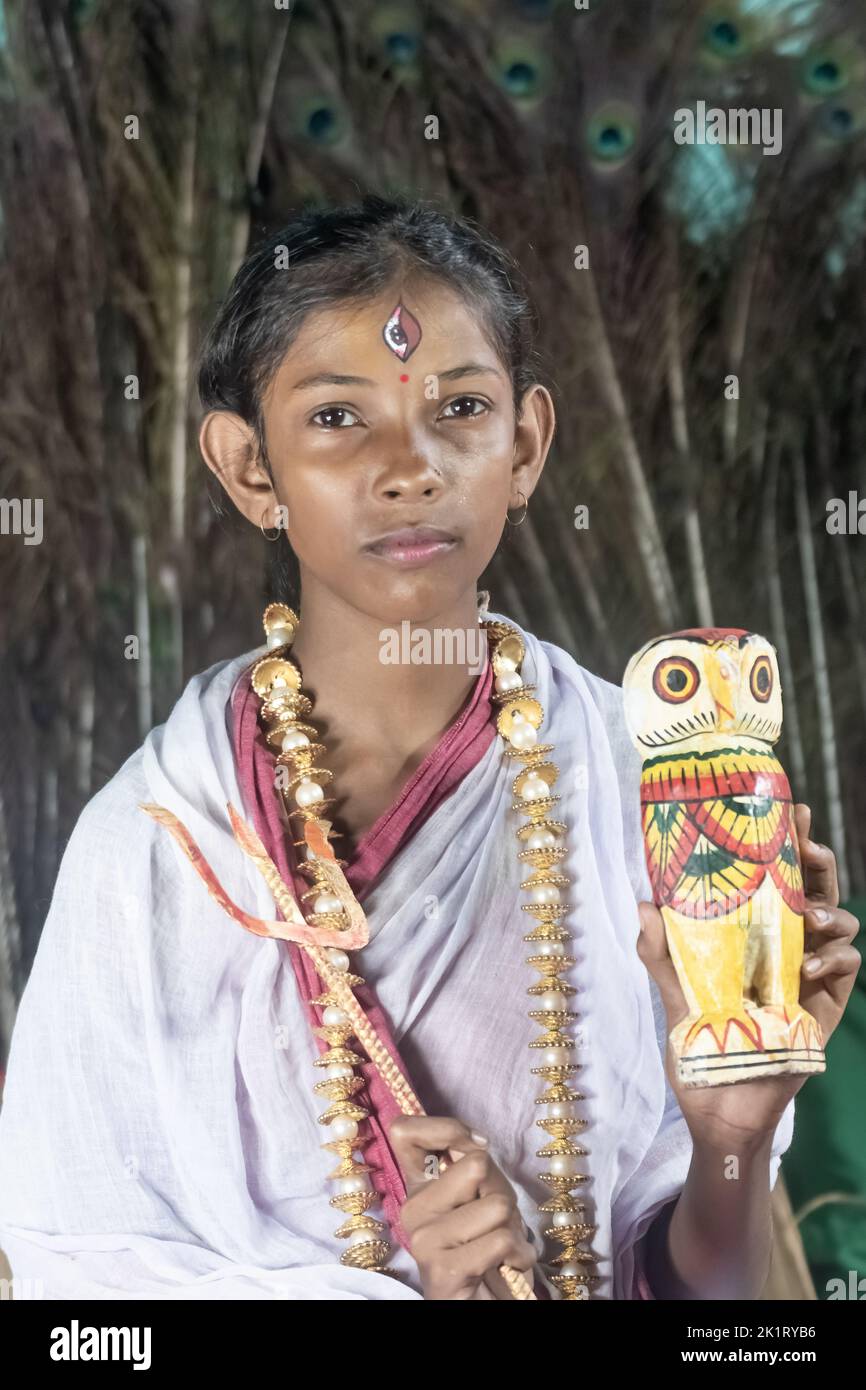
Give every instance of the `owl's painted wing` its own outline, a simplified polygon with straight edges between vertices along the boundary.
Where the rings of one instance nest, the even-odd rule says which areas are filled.
[[[645,806],[643,820],[648,869],[657,905],[671,907],[685,916],[701,919],[725,916],[734,911],[754,893],[764,878],[766,870],[714,845],[699,831],[689,806],[684,803],[654,803]]]
[[[743,908],[770,870],[785,899],[794,905],[796,892],[790,840],[792,813],[788,780],[772,752],[762,753],[733,749],[665,755],[645,762],[642,781],[643,821],[648,866],[656,901],[694,918],[716,918]]]
[[[796,824],[790,788],[786,774],[774,754],[733,751],[718,755],[713,767],[714,779],[721,795],[701,802],[693,808],[695,822],[713,847],[734,857],[739,865],[765,865],[789,908],[801,914],[803,910],[803,886],[798,854]]]
[[[778,855],[769,867],[769,871],[785,902],[792,911],[800,915],[805,912],[805,899],[803,879],[799,854],[797,830],[793,804],[788,806],[788,825],[786,837]]]
[[[652,801],[645,803],[643,811],[643,828],[648,870],[656,904],[667,903],[680,880],[698,839],[698,831],[688,813],[685,803]]]
[[[771,864],[777,858],[788,835],[788,804],[771,797],[753,794],[737,794],[699,803],[691,810],[695,823],[713,846],[751,864]]]

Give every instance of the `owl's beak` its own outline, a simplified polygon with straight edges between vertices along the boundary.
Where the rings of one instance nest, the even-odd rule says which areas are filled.
[[[729,729],[733,726],[735,715],[735,701],[732,685],[737,676],[730,658],[726,654],[709,651],[707,655],[707,677],[710,690],[717,711],[717,727],[720,731]]]

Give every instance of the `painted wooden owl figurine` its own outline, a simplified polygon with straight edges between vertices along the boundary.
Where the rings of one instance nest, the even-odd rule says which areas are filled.
[[[670,953],[690,1011],[669,1035],[681,1083],[692,1086],[717,1085],[787,1072],[805,1073],[825,1070],[823,1039],[818,1022],[797,1002],[804,947],[804,892],[792,796],[787,777],[772,749],[781,732],[782,704],[776,651],[764,637],[740,629],[686,629],[650,640],[630,660],[623,676],[625,715],[630,734],[643,759],[641,786],[642,816],[647,862],[655,899],[664,919]]]

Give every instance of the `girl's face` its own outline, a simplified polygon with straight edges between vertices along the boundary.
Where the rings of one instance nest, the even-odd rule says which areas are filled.
[[[509,508],[521,507],[520,491],[528,501],[544,463],[555,423],[549,392],[537,385],[527,393],[522,419],[516,423],[509,375],[471,312],[453,291],[428,281],[415,282],[358,305],[343,305],[310,314],[271,382],[262,402],[267,449],[274,475],[274,488],[254,462],[239,463],[237,427],[252,435],[238,417],[212,412],[202,425],[202,452],[242,512],[254,523],[272,527],[282,520],[299,561],[304,599],[318,588],[382,623],[431,620],[475,599],[477,581],[497,548]],[[420,531],[416,543],[407,545],[405,532]],[[421,527],[435,532],[426,542]]]

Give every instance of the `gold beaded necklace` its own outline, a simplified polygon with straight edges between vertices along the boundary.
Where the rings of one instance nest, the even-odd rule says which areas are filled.
[[[565,945],[573,938],[562,922],[569,910],[560,893],[572,880],[555,869],[568,853],[564,840],[568,826],[549,817],[559,799],[553,790],[559,771],[550,756],[555,745],[537,742],[544,710],[520,674],[526,648],[519,632],[508,624],[480,618],[495,676],[493,703],[499,707],[496,723],[506,756],[523,765],[514,777],[512,810],[527,818],[515,831],[522,846],[516,857],[530,868],[521,888],[529,897],[520,909],[536,919],[535,927],[522,938],[532,946],[527,962],[540,977],[526,990],[536,1005],[528,1015],[543,1031],[527,1045],[540,1055],[531,1070],[546,1086],[534,1103],[545,1110],[535,1122],[550,1138],[535,1154],[550,1163],[538,1176],[553,1195],[538,1208],[549,1219],[543,1234],[563,1247],[550,1262],[549,1277],[566,1301],[586,1300],[597,1281],[594,1254],[580,1247],[598,1228],[583,1221],[584,1205],[571,1192],[590,1180],[576,1165],[589,1152],[572,1139],[588,1122],[577,1117],[575,1103],[586,1098],[567,1081],[580,1067],[569,1059],[575,1041],[564,1031],[578,1015],[568,1010],[568,999],[577,991],[560,976],[576,962]],[[353,1098],[365,1083],[355,1070],[364,1060],[348,1044],[357,1037],[406,1115],[425,1112],[352,992],[365,979],[352,972],[349,954],[338,945],[312,947],[302,942],[327,989],[311,1003],[323,1007],[323,1026],[314,1030],[329,1046],[313,1063],[326,1074],[312,1089],[331,1103],[319,1118],[332,1137],[322,1146],[338,1155],[339,1164],[330,1175],[338,1187],[329,1202],[348,1217],[335,1234],[348,1242],[340,1263],[388,1274],[385,1223],[368,1213],[380,1198],[368,1179],[369,1167],[353,1155],[370,1136],[360,1136],[358,1127],[370,1113]],[[334,775],[319,763],[326,751],[313,724],[305,722],[314,706],[302,689],[301,672],[289,654],[300,620],[288,606],[273,602],[262,615],[269,653],[252,667],[251,684],[261,700],[258,717],[269,747],[275,751],[275,784],[288,816],[300,819],[303,837],[292,844],[307,857],[296,866],[313,884],[301,897],[312,909],[306,921],[315,928],[357,939],[357,923],[364,915],[341,873],[335,892],[335,858],[328,842],[334,832],[323,814],[334,802],[323,790]],[[503,1265],[500,1270],[516,1299],[536,1297],[524,1275]]]

